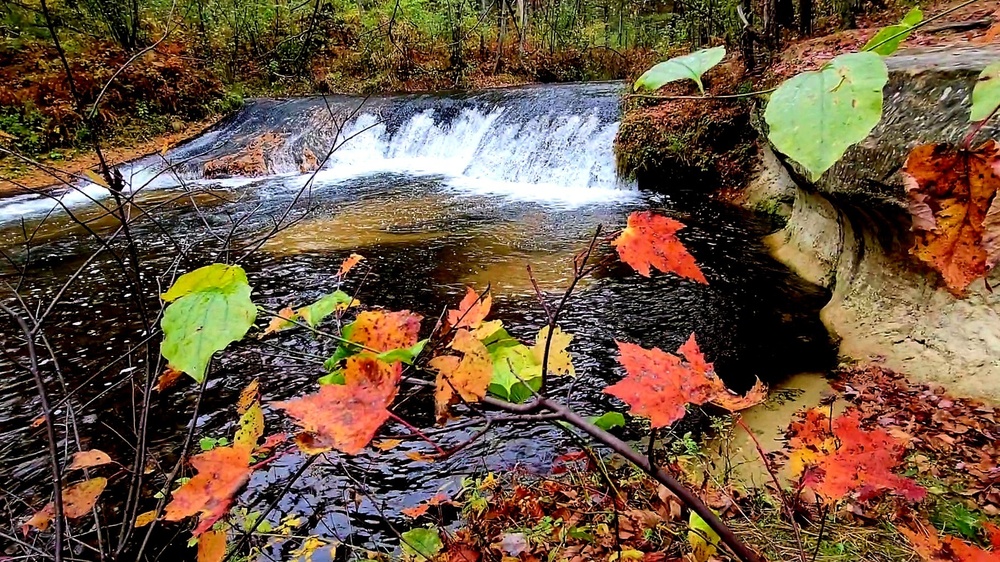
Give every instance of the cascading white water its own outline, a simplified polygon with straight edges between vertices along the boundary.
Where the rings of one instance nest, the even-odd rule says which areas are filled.
[[[270,174],[282,177],[281,186],[292,190],[311,180],[314,188],[327,190],[351,178],[384,172],[441,177],[443,187],[467,193],[496,195],[514,199],[569,206],[630,200],[637,193],[617,177],[613,151],[613,141],[618,130],[617,105],[618,85],[576,85],[495,92],[467,98],[386,98],[376,107],[362,112],[337,131],[330,119],[317,125],[316,116],[325,117],[325,105],[315,98],[281,102],[257,101],[228,123],[166,156],[172,162],[185,162],[180,169],[168,172],[158,156],[121,166],[130,190],[173,188],[181,177],[186,183],[211,184],[232,188],[267,180],[259,177],[203,178],[202,170],[206,161],[245,150],[246,145],[266,132],[283,138],[281,146],[267,148],[266,158]],[[0,201],[0,223],[53,209],[53,200],[32,196]],[[68,208],[94,202],[110,195],[103,187],[85,183],[60,197]],[[321,159],[334,144],[338,145],[317,175],[299,172],[305,148]]]

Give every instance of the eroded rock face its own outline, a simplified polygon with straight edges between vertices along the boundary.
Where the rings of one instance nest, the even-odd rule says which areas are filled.
[[[967,132],[972,88],[979,73],[989,63],[1000,60],[1000,46],[948,48],[905,51],[886,60],[890,73],[882,121],[869,138],[851,149],[835,167],[814,184],[794,164],[764,157],[765,180],[755,182],[745,199],[759,206],[770,201],[793,200],[785,228],[767,239],[776,257],[806,278],[831,289],[833,297],[821,314],[824,322],[841,340],[840,353],[847,359],[878,360],[921,381],[944,385],[953,393],[1000,401],[1000,291],[992,292],[987,286],[1000,285],[1000,271],[993,271],[987,280],[974,282],[963,299],[949,293],[938,275],[909,255],[912,237],[900,171],[912,147],[929,142],[960,142]],[[1000,120],[996,120],[982,130],[977,141],[1000,137]]]

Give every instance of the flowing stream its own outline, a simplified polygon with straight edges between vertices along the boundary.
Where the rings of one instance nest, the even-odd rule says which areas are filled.
[[[239,259],[248,272],[256,301],[272,309],[305,304],[335,288],[334,271],[350,252],[362,253],[371,269],[357,297],[365,304],[421,312],[427,331],[446,305],[457,303],[467,286],[494,288],[494,314],[518,337],[530,341],[544,321],[524,266],[530,263],[541,289],[555,294],[569,282],[572,260],[602,224],[602,239],[622,227],[630,211],[655,208],[687,224],[680,237],[703,267],[709,286],[660,275],[645,279],[617,263],[606,243],[597,253],[602,264],[569,304],[561,327],[577,335],[572,344],[578,378],[560,382],[557,392],[588,416],[623,407],[599,390],[619,377],[615,339],[673,351],[694,331],[707,356],[731,386],[742,391],[757,377],[773,382],[793,373],[827,368],[833,353],[817,314],[827,295],[798,280],[769,257],[759,241],[770,225],[681,185],[637,186],[616,176],[612,142],[618,129],[620,83],[515,88],[457,95],[257,100],[201,137],[171,151],[120,167],[130,194],[149,218],[137,221],[133,231],[154,311],[157,278],[215,261]],[[120,268],[87,230],[111,237],[116,249],[123,243],[104,207],[111,207],[110,193],[100,186],[83,184],[52,198],[23,196],[0,200],[0,248],[27,271],[24,281],[9,263],[0,264],[0,273],[28,303],[47,303],[78,268],[81,272],[47,320],[47,336],[60,361],[42,363],[54,395],[63,396],[62,385],[73,390],[71,401],[84,445],[126,459],[135,434],[133,373],[140,364],[113,360],[146,337],[126,321],[135,299],[121,283]],[[455,491],[463,475],[518,466],[542,473],[572,445],[553,427],[503,427],[446,461],[428,464],[405,454],[430,450],[420,441],[407,441],[396,449],[315,463],[279,500],[275,521],[285,513],[302,516],[301,534],[313,533],[369,547],[394,541],[390,525],[407,526],[398,512],[444,490]],[[265,404],[311,391],[323,369],[312,361],[332,354],[331,346],[300,332],[260,342],[252,339],[232,347],[215,362],[197,420],[196,437],[233,436],[236,395],[254,376],[260,379],[269,431],[292,427]],[[32,376],[14,364],[26,358],[13,324],[4,319],[0,365],[0,504],[16,515],[47,502],[44,430],[31,424],[40,412]],[[159,469],[173,466],[198,390],[189,384],[153,397],[152,446]],[[255,475],[244,498],[270,497],[304,458],[289,454]],[[403,400],[398,413],[418,427],[433,430],[433,403],[429,393],[414,393]],[[436,434],[443,447],[459,443],[478,429],[465,426]],[[263,156],[262,176],[248,177],[239,173],[262,163],[235,160],[258,149]],[[290,220],[293,224],[258,245],[262,235]],[[158,544],[165,544],[180,527],[167,524]],[[404,427],[390,422],[383,434],[406,434]],[[17,303],[6,286],[0,296],[7,305]],[[345,285],[354,291],[364,275],[359,273]],[[127,481],[120,473],[109,488]],[[67,209],[87,225],[71,221]]]

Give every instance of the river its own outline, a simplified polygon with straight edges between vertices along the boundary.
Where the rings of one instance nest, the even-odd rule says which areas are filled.
[[[174,150],[121,167],[135,199],[153,218],[137,218],[133,233],[149,287],[175,264],[181,272],[221,259],[238,260],[248,271],[256,302],[272,308],[305,304],[330,290],[338,264],[351,252],[362,253],[371,269],[358,296],[364,304],[416,311],[433,320],[468,287],[493,286],[495,315],[526,341],[540,328],[543,316],[524,268],[530,263],[544,291],[558,292],[569,281],[571,261],[600,224],[608,235],[622,227],[630,211],[655,208],[687,224],[680,235],[710,280],[707,286],[661,275],[643,279],[615,261],[605,243],[598,252],[603,264],[569,304],[562,328],[577,335],[571,346],[579,378],[558,388],[585,415],[623,407],[599,390],[623,375],[615,360],[615,339],[673,351],[694,331],[704,352],[734,389],[744,390],[755,377],[774,382],[794,373],[828,368],[834,354],[817,314],[827,295],[802,282],[770,258],[759,240],[773,225],[685,185],[638,185],[617,178],[612,145],[618,126],[621,83],[520,87],[468,94],[256,100],[206,134]],[[316,463],[280,500],[278,514],[299,514],[306,522],[301,530],[364,545],[392,541],[387,521],[406,526],[398,512],[448,488],[454,490],[463,475],[518,466],[544,472],[569,445],[559,431],[543,426],[502,429],[444,462],[426,463],[405,455],[426,447],[411,441],[393,450]],[[85,445],[127,459],[135,423],[132,410],[134,357],[100,370],[144,337],[125,318],[132,299],[113,260],[104,252],[86,265],[46,324],[49,341],[56,351]],[[111,202],[106,189],[83,182],[56,206],[51,199],[24,195],[0,201],[0,248],[27,272],[18,292],[32,306],[46,302],[99,246],[84,228],[68,218],[64,205],[96,232],[109,235],[115,224],[100,207]],[[261,342],[247,340],[216,360],[197,424],[197,436],[232,436],[237,392],[258,376],[266,403],[306,393],[323,371],[300,354],[329,355],[333,350],[303,333]],[[40,411],[31,376],[15,364],[25,357],[12,323],[0,323],[5,353],[0,359],[0,503],[16,515],[47,501],[44,430],[31,426]],[[153,398],[153,452],[163,463],[171,463],[192,411],[197,389],[191,384]],[[265,135],[266,175],[258,177],[205,178],[206,164],[243,152]],[[243,499],[274,493],[273,485],[304,461],[291,454],[255,475]],[[434,427],[432,396],[419,393],[404,400],[397,413],[419,427]],[[284,217],[296,222],[257,247],[255,241]],[[441,433],[443,445],[458,443],[476,428]],[[292,429],[275,411],[265,408],[270,430]],[[3,262],[0,273],[12,286],[20,279],[15,267]],[[315,176],[300,170],[321,161],[333,146],[338,147]],[[0,290],[4,304],[17,304],[9,285]],[[354,479],[364,482],[373,495],[356,495]],[[53,377],[49,388],[57,400],[64,392]],[[405,433],[401,425],[389,424],[384,434]],[[179,528],[169,525],[160,541],[167,542]],[[25,233],[34,232],[30,249],[24,248]]]

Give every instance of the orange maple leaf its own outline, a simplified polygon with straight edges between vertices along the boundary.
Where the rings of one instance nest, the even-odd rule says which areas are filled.
[[[960,295],[971,282],[985,275],[1000,259],[1000,203],[994,201],[1000,182],[1000,144],[991,139],[973,151],[955,148],[949,145],[931,144],[917,146],[909,154],[902,174],[909,200],[909,207],[913,218],[914,244],[910,251],[916,257],[939,272],[952,292]]]
[[[372,350],[380,352],[403,348],[409,348],[416,344],[419,335],[421,316],[405,310],[400,312],[366,311],[358,314],[349,337],[350,340]]]
[[[296,319],[298,315],[295,310],[289,307],[285,307],[279,311],[277,316],[273,317],[264,331],[262,335],[266,336],[270,334],[279,332],[293,327],[297,325],[292,320]]]
[[[621,381],[604,389],[606,393],[613,395],[630,405],[633,414],[649,418],[652,428],[666,427],[683,417],[686,412],[686,405],[713,403],[732,411],[748,407],[761,401],[766,397],[766,388],[758,382],[752,391],[744,397],[739,397],[731,393],[720,378],[716,375],[712,364],[706,362],[692,334],[688,341],[677,350],[685,360],[656,348],[649,350],[633,344],[618,342],[620,354],[619,359],[627,374]]]
[[[90,513],[108,483],[106,478],[101,477],[91,479],[69,486],[62,490],[62,507],[64,518],[73,519],[82,517]],[[46,530],[55,515],[54,502],[50,502],[35,514],[22,525],[22,532],[27,533],[30,526],[42,531]]]
[[[386,387],[363,377],[348,377],[345,370],[345,384],[324,384],[317,393],[284,402],[274,403],[275,407],[285,410],[305,431],[315,434],[317,439],[311,450],[317,450],[317,445],[327,444],[349,455],[357,455],[369,444],[378,430],[389,417]]]
[[[455,392],[466,402],[477,402],[485,396],[493,375],[493,363],[488,350],[469,330],[463,329],[457,332],[449,346],[465,355],[461,358],[454,356],[438,356],[430,360],[429,366],[438,371],[435,394],[436,411],[439,421],[447,417],[449,406],[456,401]]]
[[[804,421],[792,425],[790,443],[792,450],[790,465],[794,477],[802,477],[803,486],[813,489],[826,503],[834,503],[856,492],[860,500],[865,501],[887,491],[898,494],[911,501],[921,501],[927,492],[910,479],[898,475],[893,472],[902,462],[906,451],[905,444],[881,428],[866,430],[861,427],[860,411],[852,409],[831,422],[819,409],[809,412]]]
[[[621,260],[643,276],[649,277],[652,267],[664,273],[671,273],[706,284],[706,279],[692,256],[675,235],[685,225],[670,218],[644,211],[632,213],[628,218],[627,226],[611,244],[616,247]]]
[[[452,329],[465,328],[469,328],[473,329],[479,326],[488,315],[491,307],[492,301],[491,295],[487,293],[483,298],[474,290],[468,286],[467,293],[460,303],[457,309],[452,309],[448,311],[447,325]]]
[[[164,519],[168,521],[179,521],[191,516],[199,515],[199,523],[192,533],[196,538],[206,531],[227,512],[235,494],[246,484],[252,471],[249,465],[250,452],[244,448],[229,446],[216,448],[192,457],[190,462],[198,473],[173,493],[171,502],[165,507]]]
[[[349,257],[344,260],[337,273],[337,276],[342,278],[354,267],[361,261],[365,259],[362,255],[356,253],[352,253]]]
[[[198,541],[198,545],[197,562],[221,562],[224,560],[226,553],[227,536],[224,530],[218,531],[210,531],[203,534]]]
[[[990,535],[992,550],[988,551],[975,546],[955,537],[947,535],[941,536],[931,524],[924,524],[923,532],[909,529],[905,527],[899,527],[900,531],[906,536],[921,559],[927,562],[997,562],[1000,558],[1000,528],[987,522],[984,526]]]

